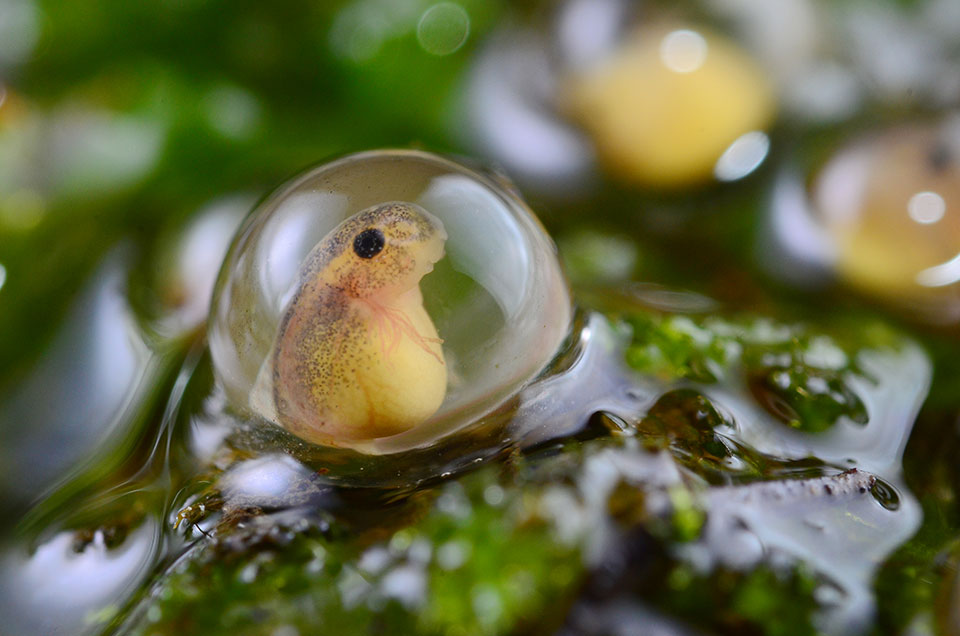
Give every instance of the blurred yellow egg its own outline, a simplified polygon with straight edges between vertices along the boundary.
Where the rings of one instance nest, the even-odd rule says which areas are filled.
[[[957,303],[960,272],[960,143],[947,126],[917,125],[890,129],[852,143],[835,155],[824,167],[813,184],[813,204],[836,247],[836,272],[851,284],[885,299],[936,311],[943,317],[945,310]]]
[[[707,31],[663,27],[643,27],[627,37],[618,49],[598,64],[569,78],[563,97],[567,111],[589,131],[608,169],[626,181],[657,187],[677,187],[710,180],[721,156],[744,134],[765,129],[774,117],[776,105],[772,86],[758,64],[730,40]]]

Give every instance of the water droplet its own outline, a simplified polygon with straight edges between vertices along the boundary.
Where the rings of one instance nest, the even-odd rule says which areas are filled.
[[[900,498],[898,493],[894,487],[886,482],[878,478],[870,489],[869,492],[880,505],[887,510],[894,511],[898,510],[900,506]]]
[[[505,496],[504,489],[495,484],[486,487],[483,494],[483,497],[486,503],[495,507],[503,503]]]
[[[424,12],[417,26],[417,38],[424,50],[431,54],[441,56],[453,53],[463,46],[469,36],[470,22],[469,16],[465,9],[458,4],[450,2],[444,2],[432,6]]]
[[[437,561],[441,568],[445,570],[455,570],[462,566],[466,561],[471,549],[470,544],[464,541],[450,541],[440,546],[437,552]]]

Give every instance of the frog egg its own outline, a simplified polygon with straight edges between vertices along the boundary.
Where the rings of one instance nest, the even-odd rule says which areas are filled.
[[[255,208],[240,229],[225,259],[214,294],[208,332],[215,375],[234,414],[256,423],[283,428],[318,447],[344,447],[370,455],[399,452],[423,447],[497,410],[547,367],[571,329],[572,302],[558,262],[555,246],[525,204],[499,182],[448,159],[422,151],[390,150],[354,154],[309,170],[279,188]],[[279,333],[288,333],[290,323],[309,324],[313,320],[330,320],[331,305],[305,303],[304,279],[332,275],[326,265],[318,266],[310,254],[345,221],[384,207],[383,203],[417,211],[447,237],[440,252],[431,246],[431,267],[419,282],[423,309],[440,337],[447,389],[419,420],[396,427],[378,427],[375,421],[346,435],[329,426],[317,434],[307,416],[290,417],[283,393],[288,387],[275,371]],[[387,366],[378,386],[385,402],[403,410],[423,392],[424,376],[419,367]],[[347,360],[364,338],[378,338],[378,325],[352,332],[350,344],[342,345],[336,360]],[[358,233],[353,246],[365,259],[383,243],[367,230]],[[321,384],[353,386],[355,369],[339,364],[337,375]],[[345,398],[328,403],[334,421],[355,406]],[[432,337],[410,345],[411,352],[440,345]],[[423,335],[430,327],[416,327]],[[408,312],[410,324],[418,319]]]
[[[628,186],[666,190],[740,180],[753,172],[766,158],[771,143],[766,131],[775,117],[778,101],[773,80],[749,52],[727,37],[675,16],[673,11],[637,11],[636,4],[620,0],[568,0],[551,9],[548,29],[541,23],[506,27],[497,32],[479,55],[467,80],[460,131],[470,145],[508,168],[525,187],[543,196],[565,200],[595,190],[600,172]]]
[[[855,140],[839,151],[826,163],[812,184],[811,197],[814,218],[825,230],[832,247],[834,269],[839,276],[864,292],[922,314],[925,318],[940,322],[956,320],[960,315],[960,122],[960,117],[941,125],[921,124],[894,127]]]
[[[747,53],[727,38],[700,28],[666,24],[650,24],[625,35],[617,47],[597,62],[569,74],[562,92],[563,108],[589,132],[607,169],[626,182],[655,187],[675,188],[712,180],[733,181],[750,173],[764,160],[770,143],[763,130],[772,122],[775,110],[774,91],[767,77]]]

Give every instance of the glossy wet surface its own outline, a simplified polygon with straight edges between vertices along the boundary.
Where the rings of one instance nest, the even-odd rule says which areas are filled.
[[[930,380],[930,360],[917,346],[889,331],[872,344],[851,345],[810,327],[752,319],[729,321],[620,304],[614,314],[582,313],[569,345],[545,375],[522,391],[513,404],[475,428],[423,451],[365,458],[324,454],[292,439],[245,435],[211,382],[208,357],[187,356],[165,406],[157,438],[129,460],[98,482],[79,476],[61,486],[83,505],[34,511],[25,543],[8,543],[3,561],[0,601],[16,632],[55,628],[95,632],[110,624],[146,634],[201,627],[207,619],[203,606],[237,602],[237,626],[261,610],[266,625],[310,625],[310,619],[293,616],[292,597],[280,594],[248,607],[244,593],[203,585],[193,577],[226,576],[257,590],[258,581],[293,576],[310,596],[322,594],[330,615],[363,625],[383,614],[429,615],[449,577],[459,575],[475,597],[465,619],[495,630],[559,597],[579,579],[584,600],[603,597],[605,609],[590,620],[628,624],[632,611],[654,611],[662,602],[644,592],[641,606],[627,590],[651,585],[664,567],[692,581],[710,571],[750,572],[759,567],[788,572],[799,566],[815,587],[815,624],[834,634],[867,627],[876,613],[872,582],[878,565],[917,529],[921,519],[918,502],[901,478],[900,457]],[[555,589],[509,601],[513,582],[473,580],[481,563],[512,562],[513,532],[540,545],[524,576],[538,589],[565,570]],[[771,386],[794,397],[789,404],[759,397],[751,385],[758,373],[772,374]],[[331,578],[321,557],[315,568],[296,555],[335,551],[339,574]],[[813,409],[824,422],[810,431],[782,416],[787,408],[795,416]],[[574,610],[567,628],[588,630]],[[809,391],[827,373],[834,381]],[[230,621],[207,625],[229,630]],[[835,399],[825,409],[822,395]]]
[[[0,627],[3,634],[565,634],[960,634],[958,415],[956,124],[958,14],[955,0],[832,3],[816,0],[634,3],[622,0],[404,2],[361,0],[312,4],[137,3],[6,0],[0,9]],[[398,440],[354,450],[310,444],[244,410],[302,258],[346,214],[385,197],[437,208],[450,235],[449,252],[421,282],[425,308],[446,344],[448,420]],[[248,319],[257,352],[231,385],[204,335],[215,274],[238,224],[261,197],[307,167],[348,152],[387,147],[453,151],[468,168],[422,175],[383,161],[335,192],[307,181],[253,243],[255,267],[237,288],[268,310]],[[513,225],[520,192],[558,245],[575,301],[529,311],[529,290],[557,290],[517,274],[555,266],[551,240],[524,243],[540,225]],[[640,107],[663,110],[639,121],[630,115]]]

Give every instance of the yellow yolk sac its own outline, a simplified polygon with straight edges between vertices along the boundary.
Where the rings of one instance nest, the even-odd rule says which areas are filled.
[[[283,444],[325,455],[325,465],[343,464],[326,456],[344,451],[372,456],[426,449],[443,439],[510,408],[520,392],[544,372],[570,334],[573,318],[572,302],[553,243],[527,207],[503,181],[428,152],[385,150],[351,155],[306,171],[263,200],[244,221],[224,261],[213,296],[208,332],[214,375],[228,411],[244,439],[281,439]]]
[[[379,205],[350,217],[320,242],[306,259],[300,288],[284,315],[277,338],[271,374],[277,417],[284,427],[305,440],[322,444],[343,440],[361,440],[392,435],[410,429],[435,413],[445,397],[447,378],[441,343],[431,319],[425,310],[418,282],[442,256],[446,234],[440,221],[415,204],[396,202]]]
[[[916,125],[893,128],[856,140],[841,150],[823,168],[812,185],[812,202],[818,222],[827,230],[835,256],[834,266],[839,276],[866,293],[901,306],[933,322],[955,322],[960,316],[960,125]]]
[[[731,41],[702,30],[672,29],[661,26],[642,28],[626,38],[619,48],[598,63],[569,77],[562,97],[565,109],[589,132],[606,167],[624,181],[652,187],[673,188],[709,181],[713,176],[727,181],[720,159],[726,152],[756,154],[758,164],[766,153],[766,137],[758,137],[774,118],[775,102],[772,86],[758,65]],[[746,139],[739,150],[733,144],[750,134]],[[762,145],[762,153],[750,151]]]

